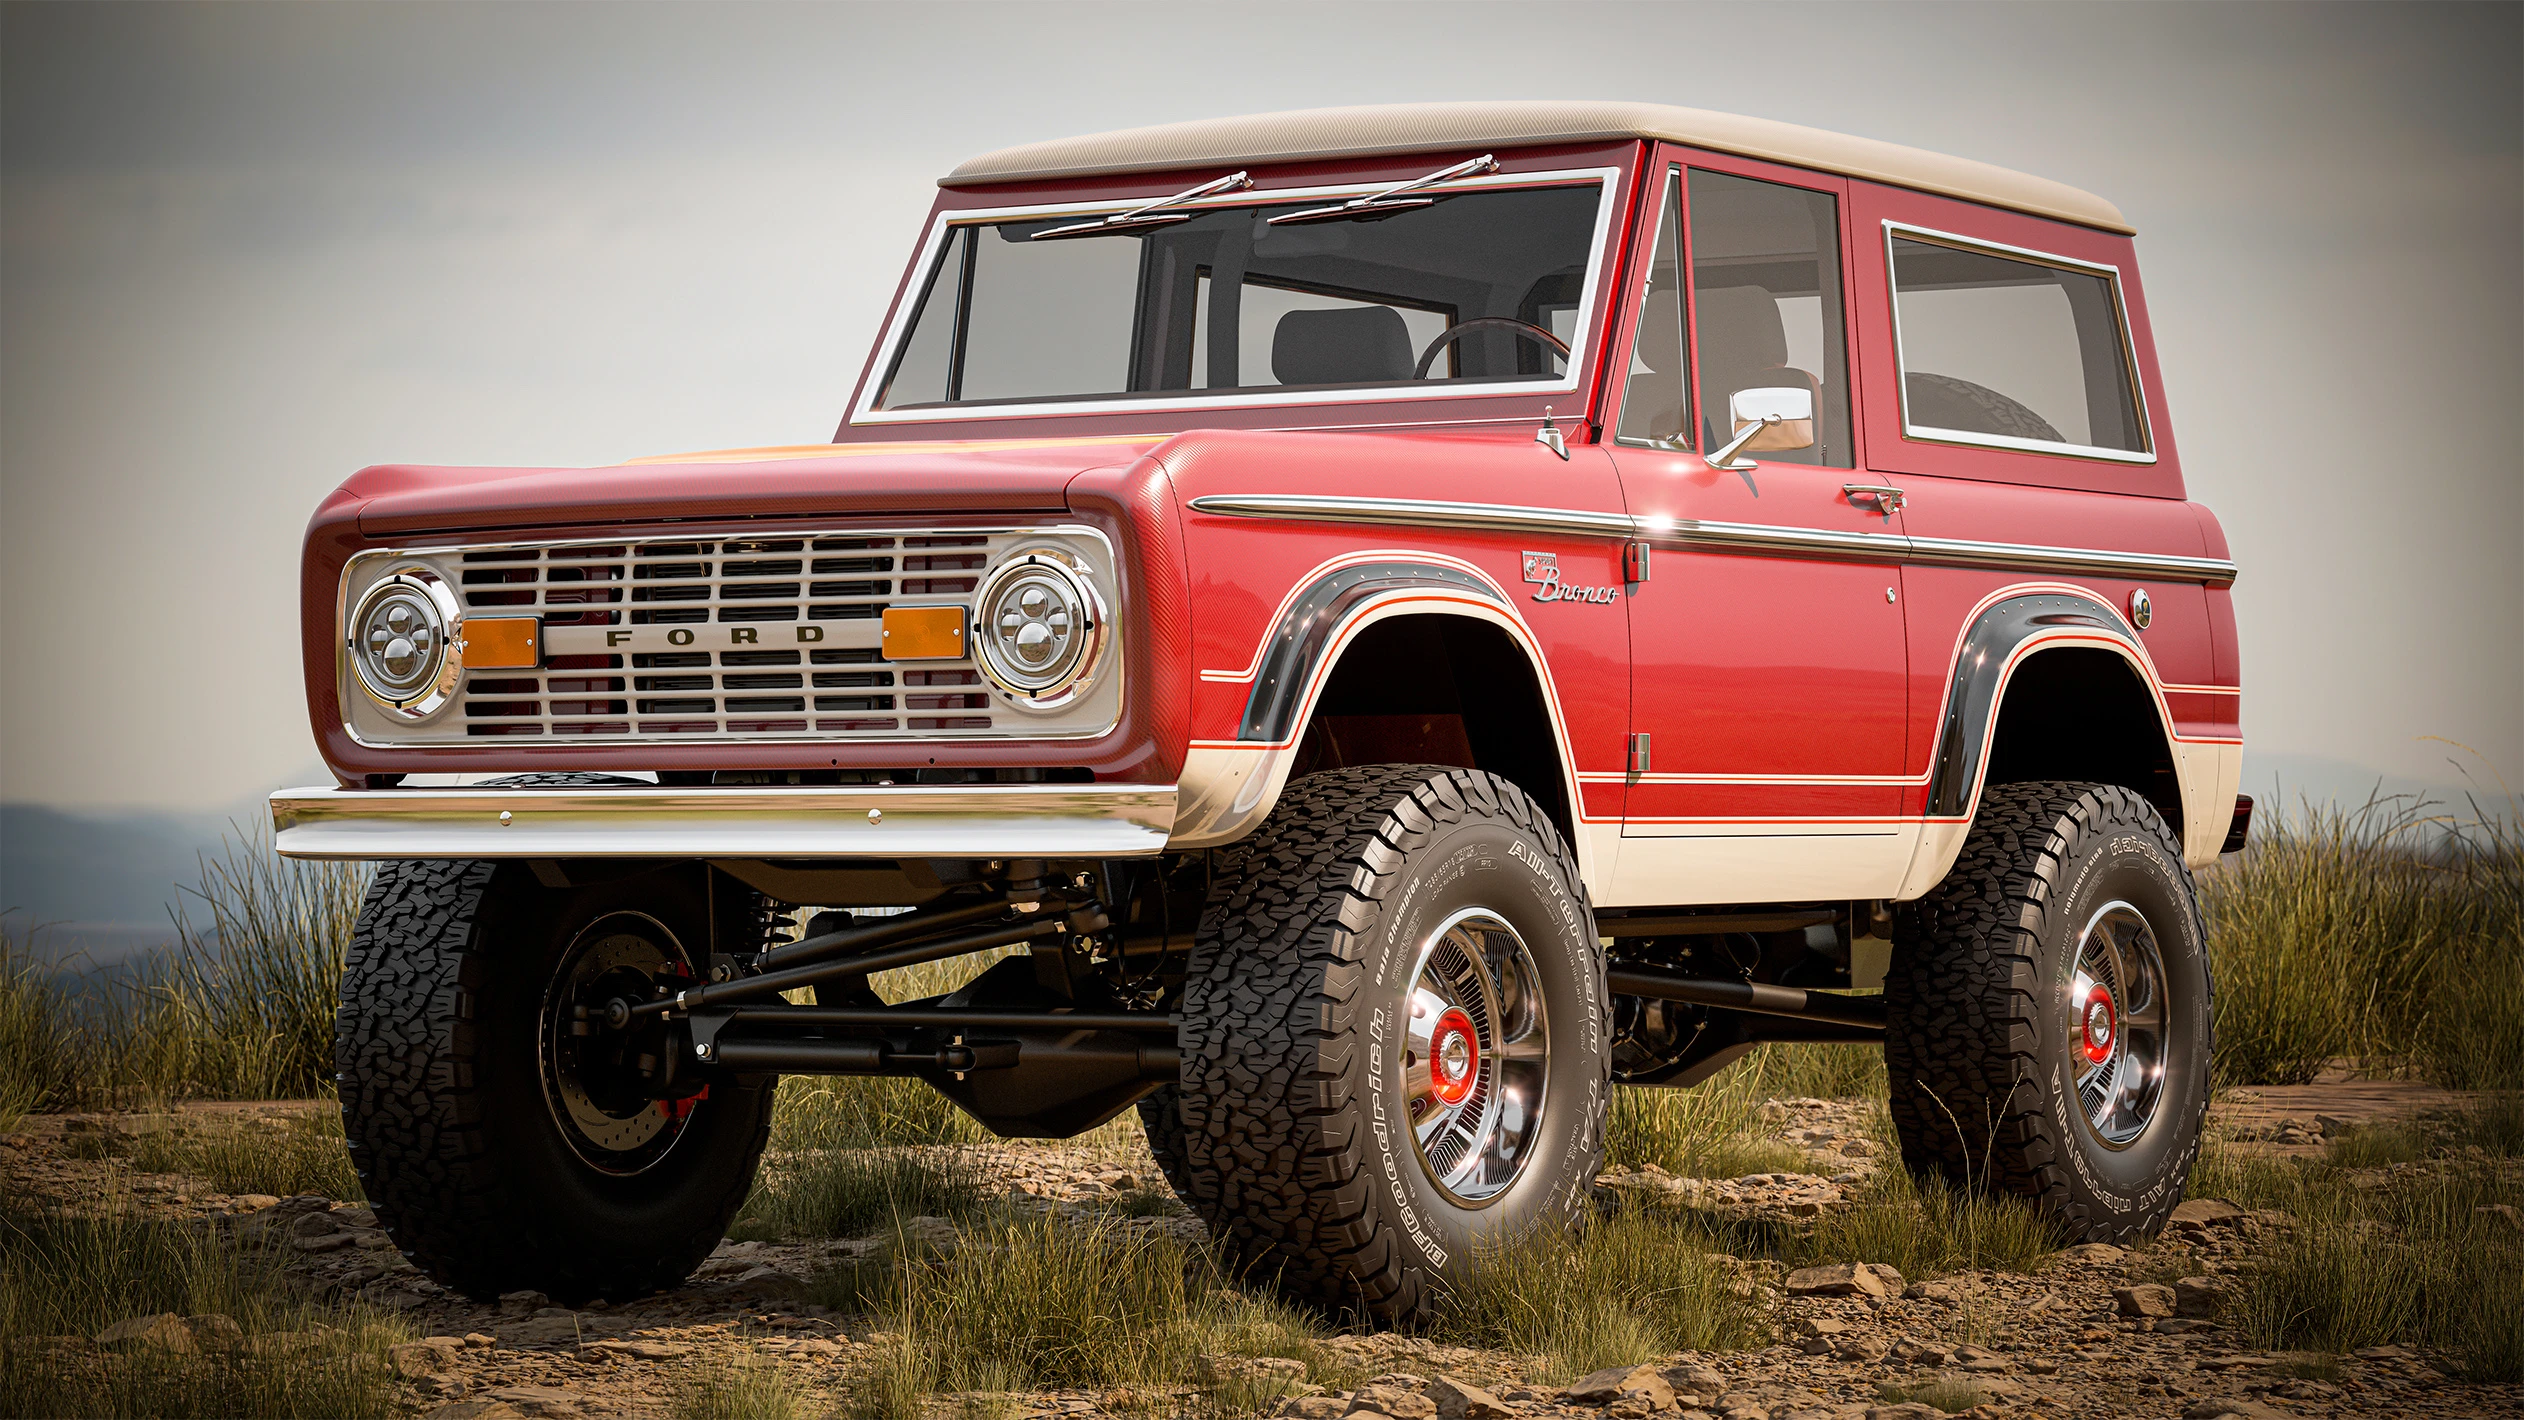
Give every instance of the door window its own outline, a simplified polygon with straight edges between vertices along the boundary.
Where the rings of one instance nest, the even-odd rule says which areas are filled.
[[[1721,446],[1735,435],[1730,403],[1735,392],[1753,388],[1804,387],[1814,393],[1815,442],[1802,448],[1770,449],[1760,456],[1766,461],[1845,468],[1853,465],[1837,202],[1829,193],[1694,169],[1689,174],[1689,225],[1702,449]]]
[[[1639,312],[1616,437],[1623,442],[1690,444],[1689,392],[1683,353],[1684,288],[1681,279],[1681,188],[1679,171],[1670,174]]]

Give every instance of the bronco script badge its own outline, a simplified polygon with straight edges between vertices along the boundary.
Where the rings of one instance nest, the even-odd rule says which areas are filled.
[[[1532,599],[1539,602],[1579,602],[1611,604],[1617,601],[1618,589],[1610,586],[1592,587],[1563,583],[1556,554],[1527,551],[1522,554],[1523,580],[1539,587]]]

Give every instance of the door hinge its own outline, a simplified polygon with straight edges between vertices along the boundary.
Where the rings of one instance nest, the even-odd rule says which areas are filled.
[[[1625,584],[1644,583],[1650,579],[1651,563],[1651,545],[1642,539],[1625,542],[1623,552],[1623,572]]]
[[[1649,733],[1641,732],[1629,735],[1628,772],[1635,775],[1651,773],[1651,738]]]

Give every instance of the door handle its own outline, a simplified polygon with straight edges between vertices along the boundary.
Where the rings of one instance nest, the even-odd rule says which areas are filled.
[[[1903,490],[1897,487],[1878,485],[1845,484],[1842,491],[1853,507],[1863,502],[1872,502],[1879,513],[1888,518],[1905,506],[1906,496]]]

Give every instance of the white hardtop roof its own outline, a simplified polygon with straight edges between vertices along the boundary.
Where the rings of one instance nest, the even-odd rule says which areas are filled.
[[[1468,101],[1314,109],[1159,125],[1009,147],[968,160],[939,182],[946,187],[1171,170],[1225,163],[1264,164],[1442,151],[1481,146],[1525,146],[1612,140],[1656,139],[1935,193],[2126,234],[2135,231],[2114,204],[2068,185],[1962,158],[1782,122],[1662,104],[1604,101]]]

